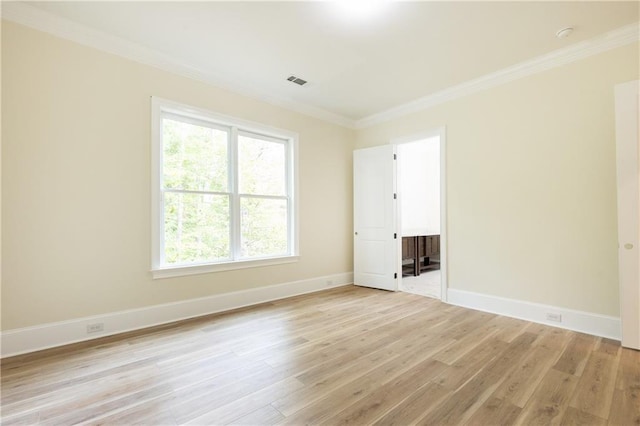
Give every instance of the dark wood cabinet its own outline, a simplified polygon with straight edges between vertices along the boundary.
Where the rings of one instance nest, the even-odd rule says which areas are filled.
[[[432,262],[430,258],[440,254],[440,235],[423,235],[417,236],[402,237],[402,261],[411,260],[411,270],[406,274],[403,267],[403,275],[411,275],[418,276],[422,271],[439,268],[439,262]]]

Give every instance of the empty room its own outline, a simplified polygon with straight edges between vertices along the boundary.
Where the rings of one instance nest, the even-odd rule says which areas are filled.
[[[0,424],[209,425],[392,425],[640,425],[640,153],[638,137],[640,3],[636,1],[335,1],[203,1],[199,2],[1,1]]]

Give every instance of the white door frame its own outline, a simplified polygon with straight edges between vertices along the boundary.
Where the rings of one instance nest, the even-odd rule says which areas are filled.
[[[446,302],[448,299],[447,293],[448,285],[448,256],[447,245],[448,239],[447,222],[446,161],[446,127],[443,126],[415,134],[392,139],[388,142],[395,145],[414,142],[438,136],[440,140],[440,225],[441,229],[440,238],[440,259],[441,281],[441,301]],[[402,239],[398,237],[398,248],[401,258],[402,248]],[[398,277],[402,278],[402,262],[399,260]],[[399,212],[396,212],[396,218],[400,218]],[[398,210],[400,203],[396,203]],[[400,230],[399,224],[396,228]]]

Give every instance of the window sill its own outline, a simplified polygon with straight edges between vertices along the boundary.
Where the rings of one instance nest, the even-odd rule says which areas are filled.
[[[227,271],[250,268],[282,264],[293,263],[299,261],[299,255],[285,256],[281,257],[257,259],[234,261],[230,262],[181,266],[161,268],[151,270],[153,279],[159,279],[200,274],[215,272]]]

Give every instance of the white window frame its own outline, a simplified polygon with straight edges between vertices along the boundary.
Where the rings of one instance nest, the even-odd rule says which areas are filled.
[[[152,184],[151,197],[151,242],[152,248],[151,271],[154,279],[232,270],[297,262],[299,258],[298,173],[298,135],[292,132],[182,104],[153,96],[151,100],[151,129],[152,149],[151,180]],[[165,114],[207,123],[212,128],[224,127],[229,129],[232,139],[239,133],[247,133],[254,134],[262,138],[286,144],[288,199],[288,246],[290,250],[289,254],[261,258],[239,259],[239,223],[237,210],[241,196],[236,189],[232,188],[230,219],[230,226],[235,228],[230,234],[236,238],[230,241],[232,259],[216,262],[181,265],[162,265],[164,247],[164,209],[162,193],[162,119]],[[232,142],[231,147],[235,147],[229,154],[234,160],[229,164],[234,164],[238,149]],[[237,170],[231,165],[228,172],[237,174]],[[230,182],[237,182],[236,178]]]

